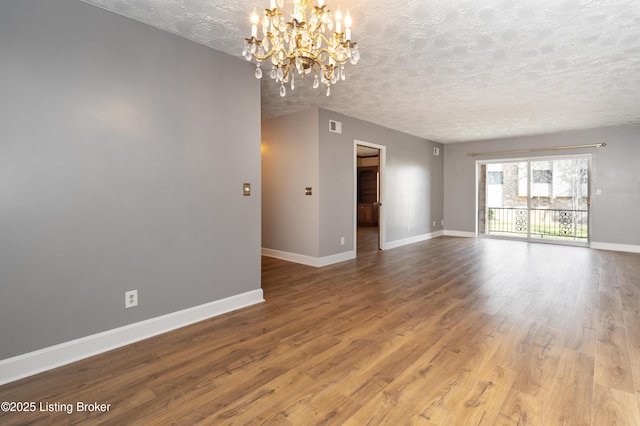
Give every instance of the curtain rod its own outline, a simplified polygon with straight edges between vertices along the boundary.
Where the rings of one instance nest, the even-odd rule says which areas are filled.
[[[598,148],[606,146],[606,143],[599,143],[597,144],[574,145],[568,146],[563,146],[544,148],[537,148],[516,150],[496,151],[490,152],[468,153],[467,152],[467,156],[475,156],[488,155],[501,154],[522,153],[542,151],[564,150],[568,149],[589,148],[597,147]]]

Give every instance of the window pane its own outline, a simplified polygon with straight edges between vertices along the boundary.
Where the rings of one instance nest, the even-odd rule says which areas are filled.
[[[498,185],[502,185],[503,183],[503,172],[499,171],[500,172],[488,172],[487,174],[487,178],[488,184]]]
[[[550,170],[533,170],[533,183],[551,183],[552,181],[552,171]]]

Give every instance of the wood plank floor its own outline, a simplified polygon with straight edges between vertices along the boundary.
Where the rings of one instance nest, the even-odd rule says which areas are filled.
[[[0,424],[152,424],[401,425],[640,425],[640,255],[571,247],[498,240],[443,237],[382,252],[376,250],[370,229],[360,233],[359,258],[320,269],[267,258],[263,259],[263,286],[266,302],[0,387],[0,400],[74,404],[78,401],[112,404],[106,413],[72,412],[0,413]]]

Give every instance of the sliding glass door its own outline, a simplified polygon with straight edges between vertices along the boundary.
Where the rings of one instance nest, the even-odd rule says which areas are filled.
[[[508,237],[536,240],[546,240],[558,242],[587,243],[589,238],[589,168],[590,158],[586,156],[528,159],[514,161],[492,161],[478,162],[479,175],[478,180],[478,227],[480,235]]]

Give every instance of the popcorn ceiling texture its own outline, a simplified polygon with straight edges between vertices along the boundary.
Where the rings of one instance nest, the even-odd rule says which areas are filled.
[[[347,79],[332,87],[331,96],[326,98],[322,85],[317,91],[311,88],[312,78],[296,79],[296,89],[283,98],[278,95],[279,87],[265,74],[262,84],[262,115],[267,118],[317,106],[443,143],[477,140],[626,124],[640,124],[640,0],[415,0],[393,1],[371,0],[327,0],[327,5],[334,9],[338,5],[353,16],[353,37],[360,45],[361,59],[357,66],[346,64]],[[268,7],[268,0],[241,2],[232,0],[82,0],[241,58],[243,39],[251,33],[248,18],[253,7]]]

